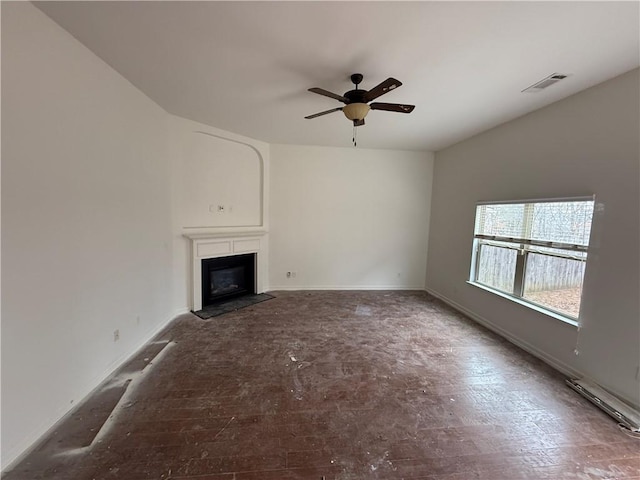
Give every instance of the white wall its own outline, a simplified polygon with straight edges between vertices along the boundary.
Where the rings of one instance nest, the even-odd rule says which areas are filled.
[[[2,414],[2,463],[3,469],[171,317],[172,240],[170,170],[167,148],[167,114],[31,4],[24,2],[2,2]],[[114,342],[113,331],[120,330],[120,341]]]
[[[332,289],[361,288],[420,289],[424,287],[433,161],[433,153],[418,152],[281,145],[271,145],[270,199],[270,289]],[[286,278],[286,271],[296,272],[295,278]]]
[[[582,373],[635,404],[640,404],[640,385],[636,378],[636,370],[640,361],[639,258],[640,180],[639,141],[639,80],[638,69],[458,144],[436,154],[427,282],[427,289],[460,307],[565,370]],[[477,201],[544,198],[583,195],[596,194],[597,203],[603,211],[595,216],[584,284],[578,357],[574,353],[578,333],[576,328],[467,284],[470,264],[475,207]]]
[[[262,157],[259,151],[247,143],[231,140],[228,133],[224,136],[208,132],[212,128],[202,125],[189,129],[187,125],[187,131],[180,136],[183,151],[176,157],[179,161],[178,171],[182,180],[180,187],[181,197],[180,222],[184,228],[230,227],[262,226]],[[175,117],[176,124],[193,124],[193,122]],[[264,144],[264,150],[268,152],[268,147]]]
[[[213,233],[242,230],[268,230],[267,210],[268,203],[269,149],[268,144],[175,116],[170,117],[170,144],[172,171],[173,226],[174,314],[188,311],[191,305],[191,242],[182,235],[188,233]],[[262,276],[262,284],[267,282],[268,270],[266,265],[261,264],[258,274]],[[261,250],[266,258],[268,250],[268,234],[261,239]],[[218,204],[226,208],[223,213],[217,211]]]

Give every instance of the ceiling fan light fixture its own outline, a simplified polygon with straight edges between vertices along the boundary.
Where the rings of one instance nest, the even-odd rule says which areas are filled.
[[[365,103],[351,103],[342,108],[345,117],[352,121],[359,120],[363,120],[366,116],[370,109],[369,105]]]

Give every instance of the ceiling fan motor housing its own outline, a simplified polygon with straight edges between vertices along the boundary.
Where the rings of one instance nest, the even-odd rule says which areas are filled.
[[[365,97],[367,90],[361,90],[357,89],[355,90],[351,90],[347,92],[343,96],[348,100],[348,104],[355,103],[367,103]]]

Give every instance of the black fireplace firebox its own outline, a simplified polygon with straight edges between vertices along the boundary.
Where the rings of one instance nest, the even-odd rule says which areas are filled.
[[[256,259],[256,254],[246,254],[226,257],[205,259],[202,260],[202,306],[203,308],[240,295],[256,293],[255,281]]]

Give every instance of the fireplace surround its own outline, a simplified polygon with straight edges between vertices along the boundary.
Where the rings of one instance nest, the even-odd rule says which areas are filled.
[[[248,254],[253,256],[253,280],[248,280],[255,288],[247,293],[264,293],[265,289],[267,272],[266,265],[266,230],[254,228],[248,229],[226,229],[209,233],[205,232],[182,234],[191,241],[191,259],[192,271],[190,288],[192,300],[191,305],[191,311],[201,310],[205,304],[203,300],[208,301],[203,298],[203,263],[205,263],[204,268],[209,269],[209,263],[202,260],[214,259],[231,259],[238,256],[243,256]],[[229,280],[229,274],[226,279],[219,279],[222,284],[231,282],[226,288],[237,284]],[[228,263],[228,260],[223,260],[222,264]],[[231,268],[238,267],[234,264]]]

